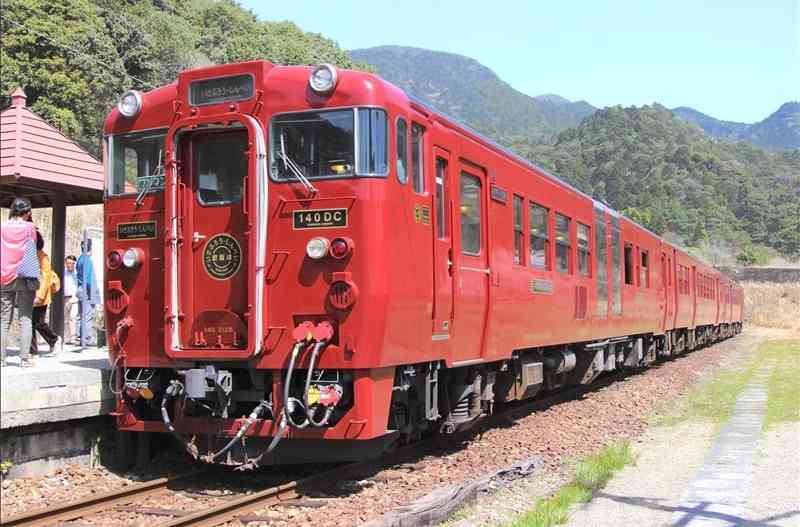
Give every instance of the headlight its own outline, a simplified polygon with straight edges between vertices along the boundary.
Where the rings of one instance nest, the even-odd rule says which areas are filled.
[[[137,248],[130,248],[123,253],[122,261],[123,265],[128,268],[132,268],[136,267],[140,265],[143,259],[143,255],[141,250]]]
[[[330,64],[321,64],[313,69],[309,78],[309,84],[312,90],[319,94],[327,94],[333,91],[338,81],[338,76],[336,68]]]
[[[141,93],[135,90],[128,90],[120,99],[118,105],[118,110],[124,117],[129,118],[136,116],[142,108],[142,97]]]
[[[329,247],[329,242],[326,238],[320,237],[315,237],[310,240],[307,244],[306,251],[309,258],[317,260],[323,258],[328,253]]]

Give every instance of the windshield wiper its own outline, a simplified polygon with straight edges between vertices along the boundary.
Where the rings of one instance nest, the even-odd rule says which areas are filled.
[[[286,154],[284,133],[282,131],[280,135],[280,156],[283,160],[284,170],[292,173],[304,186],[311,195],[316,194],[318,190],[307,178],[302,171],[292,159]]]
[[[140,179],[146,179],[136,198],[135,203],[135,207],[138,208],[142,204],[144,197],[152,188],[158,178],[163,177],[164,166],[161,162],[162,150],[159,150],[157,167],[153,173]]]

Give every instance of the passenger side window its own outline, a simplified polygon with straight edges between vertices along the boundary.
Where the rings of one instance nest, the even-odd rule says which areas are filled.
[[[590,228],[584,224],[578,223],[576,232],[577,234],[577,247],[578,269],[579,275],[586,277],[591,276],[590,267],[591,258],[590,243]]]
[[[514,264],[521,265],[525,265],[524,252],[524,227],[523,222],[524,204],[524,200],[521,196],[514,195],[513,200],[513,226],[514,248]]]
[[[408,137],[407,124],[405,120],[400,117],[397,121],[396,132],[396,162],[397,178],[401,184],[405,184],[408,179]]]
[[[423,157],[424,145],[424,133],[425,129],[421,125],[412,122],[412,166],[413,188],[416,193],[422,194],[426,193],[424,173],[424,161]]]
[[[640,254],[641,263],[640,268],[640,286],[648,288],[650,287],[649,260],[649,256],[647,251],[641,251]]]
[[[479,178],[462,171],[460,181],[460,211],[461,239],[462,253],[470,255],[479,255],[481,247],[481,182]]]
[[[570,261],[571,250],[570,227],[571,219],[557,212],[555,216],[556,238],[556,269],[562,273],[570,273],[571,262]]]
[[[541,269],[550,269],[549,253],[548,217],[549,211],[547,208],[531,203],[530,206],[530,231],[529,235],[530,251],[530,260],[533,267]]]
[[[634,284],[634,256],[633,245],[626,243],[624,246],[624,280],[625,284],[632,285]]]

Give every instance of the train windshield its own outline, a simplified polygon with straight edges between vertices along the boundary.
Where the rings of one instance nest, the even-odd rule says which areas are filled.
[[[271,136],[271,176],[278,181],[351,177],[355,175],[368,176],[385,176],[388,172],[387,137],[388,133],[386,113],[381,109],[362,108],[341,110],[301,112],[276,116],[272,121]]]
[[[109,172],[108,191],[109,195],[143,194],[162,190],[164,186],[163,164],[164,160],[164,142],[166,135],[166,129],[109,136],[106,139],[106,147],[107,165]]]

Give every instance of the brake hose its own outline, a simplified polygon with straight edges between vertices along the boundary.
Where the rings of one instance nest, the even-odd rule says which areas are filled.
[[[327,345],[327,341],[321,340],[316,343],[313,349],[308,368],[304,393],[303,396],[303,402],[305,407],[308,423],[318,428],[326,425],[334,407],[328,407],[322,420],[318,422],[314,420],[314,412],[308,402],[308,394],[313,373],[315,362],[320,351]]]
[[[245,434],[248,430],[261,415],[264,410],[271,409],[271,405],[266,401],[262,400],[253,410],[239,429],[234,437],[220,450],[213,454],[209,454],[202,457],[202,461],[208,463],[212,463],[217,459],[230,450]]]
[[[187,451],[194,459],[198,459],[199,454],[197,447],[193,444],[188,442],[174,427],[169,416],[167,405],[168,401],[178,396],[183,390],[182,384],[178,381],[173,380],[165,392],[165,394],[162,400],[161,408],[162,420],[167,429],[184,447]]]
[[[290,359],[284,384],[283,397],[283,414],[285,418],[291,426],[302,429],[308,426],[308,421],[306,420],[302,423],[299,424],[295,423],[291,415],[290,408],[290,404],[293,399],[297,404],[298,402],[302,406],[303,402],[290,398],[290,391],[291,379],[297,358],[301,350],[306,345],[305,341],[299,341],[294,345]]]

